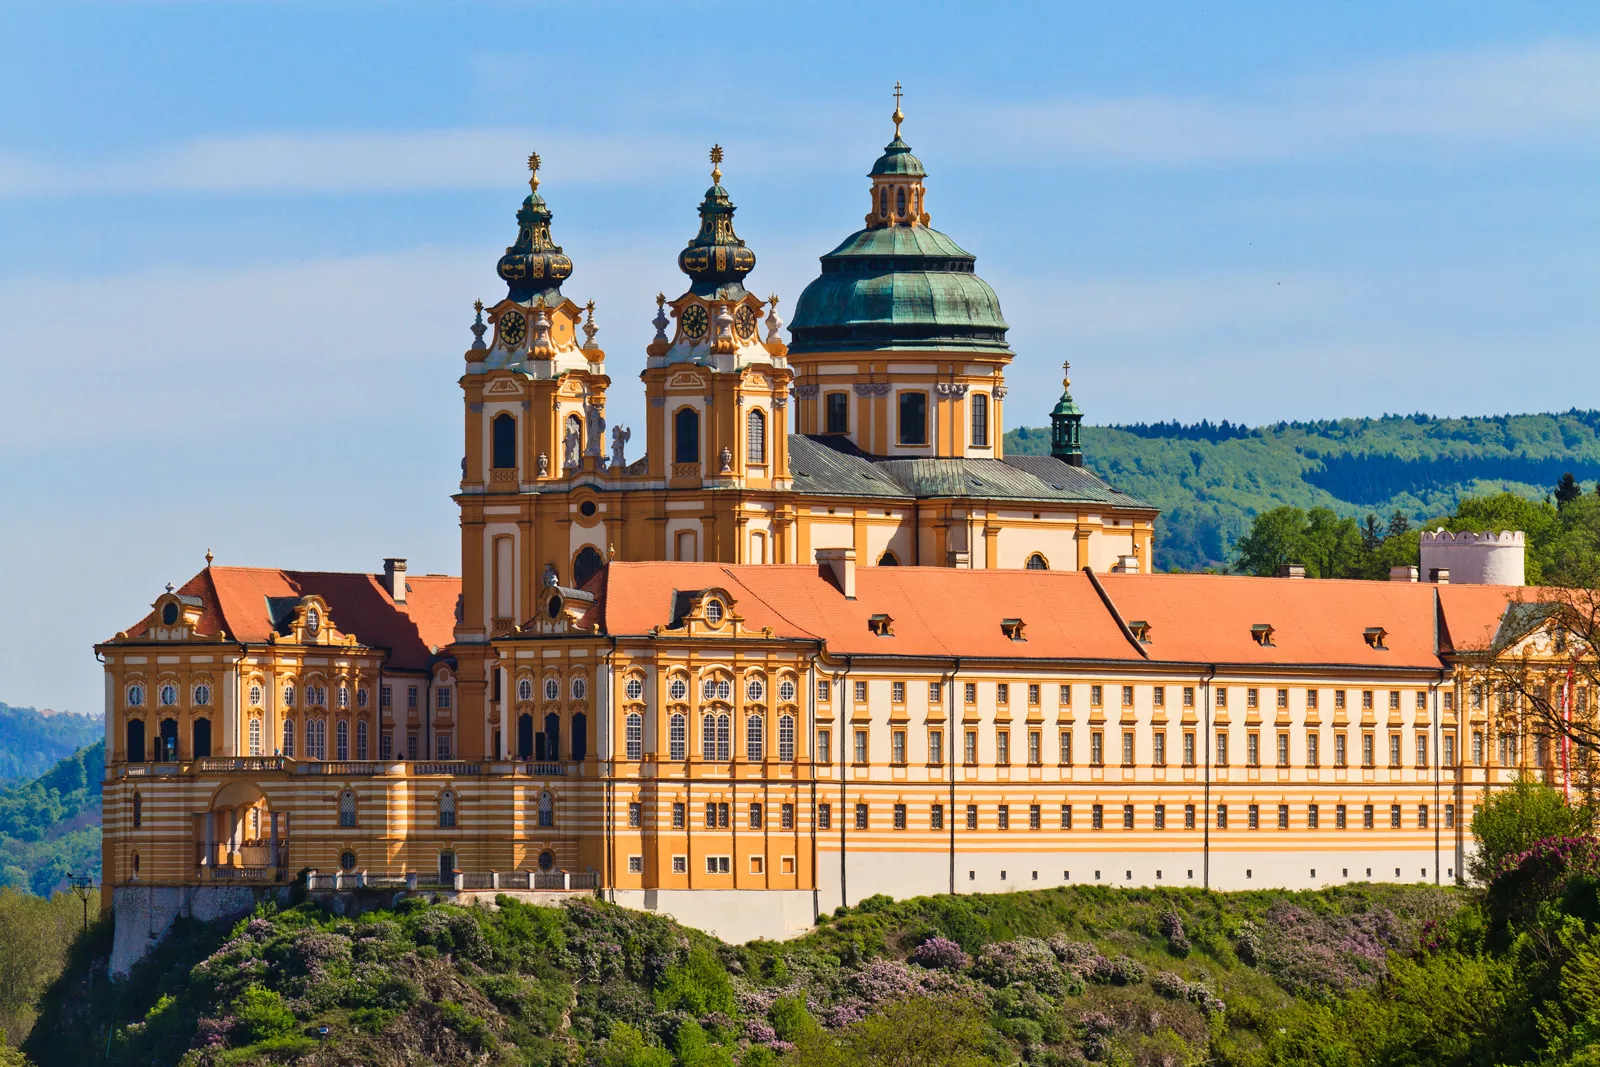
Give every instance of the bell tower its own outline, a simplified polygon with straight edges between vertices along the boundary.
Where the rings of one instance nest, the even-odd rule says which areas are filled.
[[[1070,362],[1063,362],[1063,393],[1051,413],[1051,455],[1071,466],[1083,466],[1083,459],[1080,437],[1081,422],[1084,415],[1070,394]]]
[[[699,208],[700,229],[678,256],[678,266],[691,280],[688,289],[675,299],[657,297],[656,335],[647,348],[647,365],[641,376],[647,395],[648,476],[671,489],[723,488],[788,489],[787,408],[791,375],[775,295],[763,301],[748,291],[743,283],[756,264],[756,255],[733,230],[734,204],[721,182],[722,148],[711,149],[712,181]]]

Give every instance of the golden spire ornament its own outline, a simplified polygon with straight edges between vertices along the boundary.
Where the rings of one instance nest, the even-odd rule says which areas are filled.
[[[531,191],[536,194],[540,181],[537,173],[541,163],[541,159],[537,152],[529,154],[527,161],[527,166],[530,172],[530,176],[529,183]]]
[[[892,115],[892,120],[895,125],[895,136],[898,140],[900,136],[900,127],[905,117],[900,107],[901,99],[903,95],[901,84],[897,79],[894,89],[894,94],[896,102],[895,110]]]
[[[724,158],[723,150],[719,144],[713,146],[710,152],[710,160],[713,164],[713,168],[711,174],[714,184],[720,184],[720,180],[722,173],[720,170],[720,164]]]
[[[1063,361],[1063,368],[1064,375],[1063,380],[1063,387],[1064,391],[1070,391],[1070,361]]]

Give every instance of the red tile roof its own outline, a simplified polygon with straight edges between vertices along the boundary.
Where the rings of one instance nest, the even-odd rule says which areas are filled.
[[[340,633],[352,634],[365,646],[389,649],[388,665],[397,669],[427,669],[435,653],[452,643],[461,581],[456,577],[407,575],[407,603],[397,605],[389,595],[381,575],[212,566],[198,573],[176,592],[201,599],[203,606],[197,632],[210,635],[222,631],[236,641],[265,644],[276,629],[270,598],[296,598],[309,595],[320,595],[328,604],[330,620]],[[143,634],[155,621],[153,612],[127,631],[131,637]]]
[[[1470,652],[1485,650],[1491,645],[1509,604],[1537,602],[1546,592],[1543,588],[1475,585],[1447,585],[1438,587],[1444,622],[1441,639],[1445,651]]]

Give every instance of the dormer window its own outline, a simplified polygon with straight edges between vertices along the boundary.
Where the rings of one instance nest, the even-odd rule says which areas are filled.
[[[883,613],[877,613],[870,616],[868,621],[869,629],[876,635],[882,637],[893,636],[892,627],[892,617]]]
[[[1386,651],[1385,639],[1388,633],[1382,626],[1367,627],[1363,633],[1366,643],[1375,650]]]
[[[1019,618],[1010,618],[1001,620],[1001,629],[1003,634],[1007,639],[1015,641],[1022,641],[1026,640],[1024,633],[1025,623]]]
[[[314,607],[306,611],[305,622],[305,628],[308,634],[314,636],[319,632],[321,624],[320,612]]]
[[[1258,623],[1251,626],[1251,635],[1256,644],[1263,647],[1271,647],[1275,644],[1272,639],[1274,632],[1274,626],[1264,623]]]
[[[704,605],[704,615],[708,623],[714,626],[722,622],[724,615],[724,609],[722,603],[718,600],[713,598],[706,601]]]
[[[177,623],[179,615],[179,609],[176,602],[170,601],[162,607],[162,623],[166,626],[172,626]]]
[[[558,595],[552,595],[547,602],[547,607],[546,609],[548,617],[553,620],[559,618],[562,609],[563,599]]]
[[[1150,633],[1151,629],[1149,621],[1138,620],[1128,622],[1129,630],[1140,644],[1147,644],[1151,642]]]

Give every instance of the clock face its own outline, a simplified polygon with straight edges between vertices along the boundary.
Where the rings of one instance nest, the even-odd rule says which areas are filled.
[[[526,336],[526,320],[522,314],[512,311],[503,316],[499,324],[499,330],[501,339],[506,345],[514,347],[520,345]]]
[[[734,315],[734,329],[739,338],[747,342],[755,336],[757,329],[756,314],[749,305],[742,305]]]
[[[691,341],[697,341],[705,335],[707,327],[707,314],[705,308],[698,304],[692,304],[683,311],[680,320],[684,334]]]

